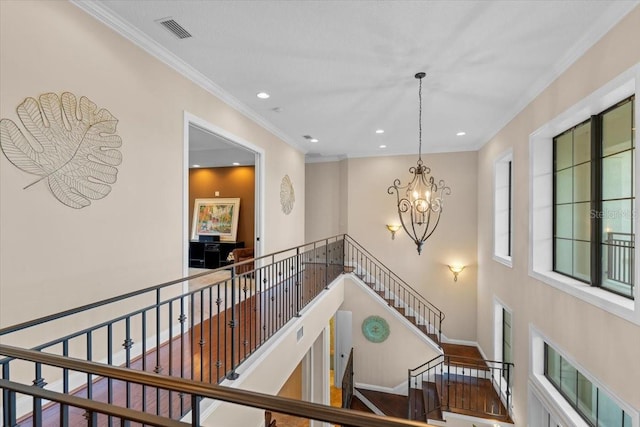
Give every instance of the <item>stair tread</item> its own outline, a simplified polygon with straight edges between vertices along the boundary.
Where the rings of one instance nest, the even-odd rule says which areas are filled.
[[[408,401],[406,396],[399,395],[375,391],[360,388],[356,388],[360,393],[373,404],[383,413],[388,416],[392,416],[406,419],[408,411]]]

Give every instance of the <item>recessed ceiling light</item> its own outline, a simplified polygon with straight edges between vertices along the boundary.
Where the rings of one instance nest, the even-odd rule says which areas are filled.
[[[270,97],[270,95],[268,93],[264,92],[258,92],[256,96],[261,99],[266,99]]]
[[[384,145],[381,145],[378,147],[382,149],[387,148],[387,146],[383,144]]]
[[[462,131],[458,132],[457,131],[456,136],[462,136],[466,135],[466,132]]]
[[[197,168],[201,167],[199,166],[201,165],[195,164],[193,165],[192,166],[192,167]]]
[[[316,138],[312,138],[311,137],[310,142],[315,143],[317,143],[319,140]]]
[[[377,134],[383,134],[385,131],[382,129],[378,129],[374,132]]]
[[[241,164],[237,162],[233,162],[232,165],[234,166],[238,166]]]

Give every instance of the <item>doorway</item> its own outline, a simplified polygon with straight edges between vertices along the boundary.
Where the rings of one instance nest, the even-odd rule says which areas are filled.
[[[190,213],[194,203],[190,195],[190,171],[196,164],[201,168],[209,168],[213,170],[217,168],[253,167],[253,200],[245,201],[245,205],[253,208],[251,213],[247,216],[241,203],[239,213],[244,214],[245,222],[251,221],[243,228],[247,229],[254,228],[250,240],[244,242],[245,247],[254,247],[255,258],[263,254],[263,243],[261,237],[264,227],[263,184],[264,180],[263,149],[223,129],[185,111],[183,129],[184,158],[183,167],[183,269],[185,277],[189,275],[189,246],[193,237],[190,224],[192,219]],[[221,189],[211,188],[206,197],[210,198],[234,196],[232,194],[224,194]]]

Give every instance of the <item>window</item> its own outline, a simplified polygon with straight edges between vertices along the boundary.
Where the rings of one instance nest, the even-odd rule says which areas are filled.
[[[595,427],[632,427],[632,417],[622,409],[607,393],[602,390],[569,362],[551,346],[544,343],[544,375],[588,424]]]
[[[494,259],[506,265],[511,266],[512,262],[512,207],[513,182],[512,175],[512,152],[511,151],[502,155],[496,162],[494,168]]]
[[[632,299],[634,295],[634,256],[635,238],[633,208],[635,195],[633,162],[635,149],[634,132],[634,96],[594,116],[553,138],[553,271]]]

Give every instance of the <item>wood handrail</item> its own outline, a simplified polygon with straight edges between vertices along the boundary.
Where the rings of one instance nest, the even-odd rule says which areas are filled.
[[[98,363],[0,344],[0,354],[9,357],[95,375],[159,388],[226,402],[243,405],[275,412],[342,425],[365,427],[426,427],[426,423],[393,417],[380,416],[357,411],[297,400],[251,391],[237,389],[219,385],[207,384],[192,380],[166,376],[149,372],[105,365]]]

